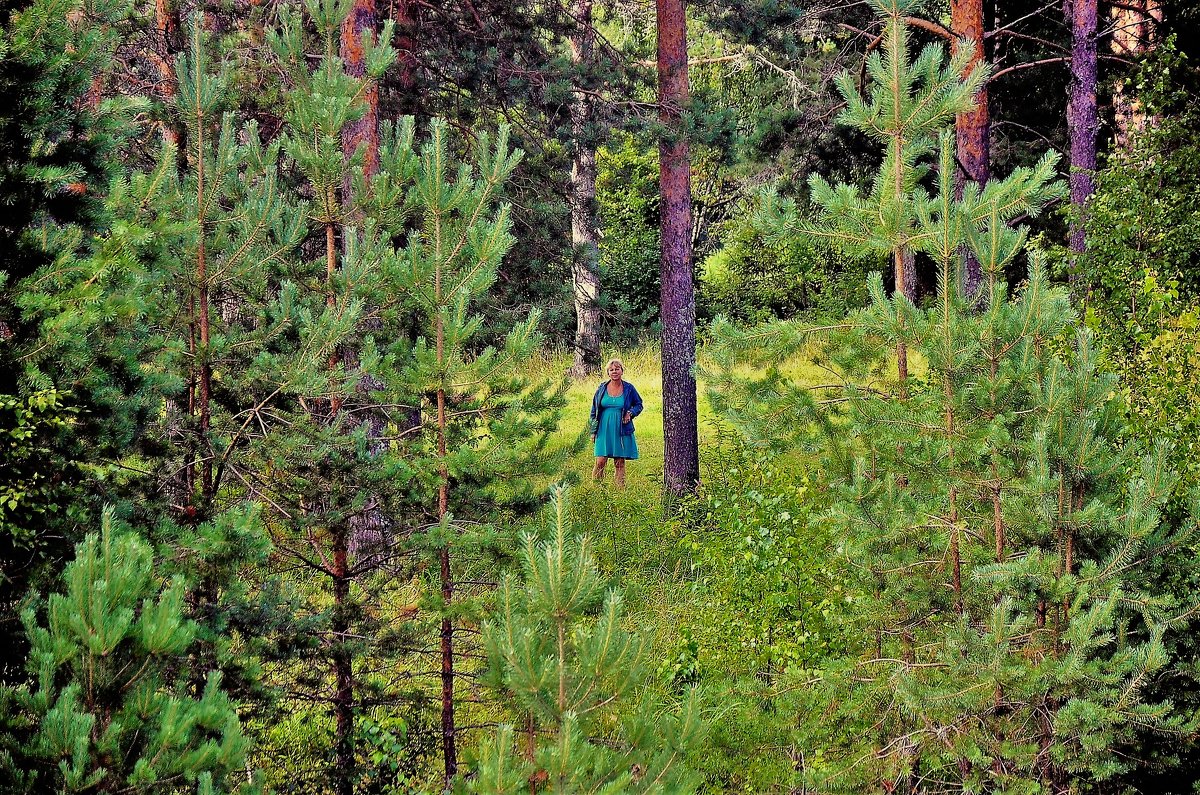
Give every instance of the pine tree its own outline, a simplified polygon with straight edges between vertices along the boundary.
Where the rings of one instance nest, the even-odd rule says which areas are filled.
[[[3,694],[26,723],[28,738],[0,771],[11,777],[0,783],[14,792],[94,790],[100,792],[179,793],[253,792],[245,771],[246,745],[234,707],[222,690],[219,673],[210,675],[202,691],[194,697],[188,694],[186,657],[196,641],[197,627],[185,617],[183,578],[177,576],[165,585],[155,577],[155,561],[149,543],[116,522],[111,511],[105,511],[99,534],[90,534],[76,549],[76,557],[62,573],[62,592],[51,595],[45,607],[45,625],[31,606],[21,616],[32,645],[28,666],[33,685]]]
[[[642,637],[623,628],[621,591],[609,588],[599,573],[587,537],[574,537],[566,489],[559,489],[552,500],[544,532],[526,534],[523,544],[521,579],[507,577],[500,593],[498,615],[483,628],[490,666],[485,681],[500,692],[521,720],[519,740],[512,726],[504,726],[480,749],[478,770],[466,789],[479,793],[695,793],[699,782],[683,763],[688,749],[695,748],[704,731],[696,697],[690,697],[678,712],[661,710],[645,692],[647,645]]]
[[[363,772],[359,762],[357,720],[375,699],[395,701],[397,694],[358,672],[390,627],[373,600],[384,599],[398,560],[410,550],[396,540],[407,534],[393,507],[409,476],[399,451],[380,441],[396,393],[386,387],[387,365],[379,363],[373,335],[405,341],[404,313],[390,313],[400,258],[392,239],[403,231],[406,214],[404,190],[412,178],[412,123],[378,128],[375,105],[378,80],[395,58],[389,22],[377,41],[364,23],[365,5],[342,2],[308,2],[302,7],[317,36],[312,41],[305,33],[306,21],[299,8],[284,7],[279,28],[267,34],[286,79],[283,150],[303,179],[301,190],[311,196],[309,212],[320,258],[310,263],[302,301],[336,319],[345,332],[322,349],[323,359],[310,374],[308,386],[287,409],[287,431],[263,440],[256,454],[259,470],[269,470],[259,481],[274,509],[280,554],[311,575],[305,609],[328,622],[321,643],[303,656],[321,664],[296,676],[315,702],[327,702],[334,719],[332,757],[325,775],[334,792],[350,795]],[[315,65],[307,58],[311,49],[318,51]]]
[[[846,184],[834,188],[818,174],[809,179],[814,203],[824,211],[816,225],[802,224],[789,212],[791,206],[768,203],[767,214],[779,213],[771,223],[781,230],[825,236],[855,256],[886,256],[891,260],[895,291],[914,301],[916,296],[913,257],[918,244],[919,205],[912,200],[929,168],[922,162],[935,148],[939,131],[957,115],[970,112],[975,96],[986,77],[986,68],[973,62],[973,48],[961,45],[949,60],[941,44],[929,44],[910,63],[910,34],[905,20],[918,4],[912,0],[884,0],[872,3],[884,21],[881,47],[867,56],[866,71],[872,86],[864,97],[847,71],[837,79],[838,90],[847,104],[838,121],[858,128],[885,146],[883,163],[867,195]],[[903,340],[896,340],[897,373],[902,388],[908,374],[907,351]]]
[[[361,772],[356,721],[373,703],[394,703],[403,697],[382,673],[362,675],[367,658],[377,667],[387,653],[371,639],[381,637],[393,648],[421,648],[411,634],[423,621],[436,623],[444,776],[451,782],[457,766],[456,694],[461,654],[457,621],[476,610],[457,590],[454,566],[475,583],[495,578],[490,562],[498,533],[490,522],[538,503],[545,474],[560,470],[565,452],[549,453],[546,445],[563,405],[563,384],[529,380],[523,368],[540,343],[537,314],[515,327],[500,348],[478,342],[482,322],[472,309],[487,293],[512,242],[507,208],[500,200],[504,182],[521,157],[507,146],[507,133],[478,135],[473,156],[456,163],[446,123],[431,121],[428,141],[417,150],[412,119],[380,127],[377,169],[365,162],[366,147],[344,148],[346,131],[364,117],[366,88],[394,62],[389,25],[376,42],[365,36],[364,76],[354,76],[337,54],[337,36],[351,7],[345,2],[307,2],[304,19],[288,10],[270,40],[289,83],[283,148],[302,176],[320,249],[320,276],[307,283],[313,297],[354,324],[326,361],[328,384],[289,410],[289,430],[261,447],[262,484],[275,506],[280,553],[310,571],[331,600],[329,641],[321,652],[331,664],[335,742],[332,784],[345,792]],[[373,602],[423,572],[432,577],[429,599],[408,604],[394,616]],[[304,34],[306,21],[317,33],[315,44]]]
[[[99,508],[94,493],[108,487],[109,464],[132,439],[148,411],[136,324],[140,300],[130,289],[128,273],[94,252],[94,235],[109,228],[103,190],[115,172],[114,157],[138,102],[121,99],[100,102],[95,90],[108,73],[117,39],[113,27],[127,10],[123,2],[82,3],[51,0],[0,3],[0,219],[0,496],[0,682],[22,679],[24,648],[15,606],[25,590],[55,573]]]
[[[253,596],[244,576],[249,567],[265,562],[270,546],[257,510],[246,502],[260,498],[249,486],[248,448],[275,429],[276,405],[323,371],[325,351],[349,324],[299,303],[288,269],[306,231],[302,203],[291,200],[277,179],[280,145],[263,143],[254,124],[241,126],[226,108],[228,71],[210,64],[201,17],[189,24],[189,48],[175,64],[178,89],[171,123],[186,132],[187,151],[181,155],[167,142],[152,169],[115,182],[108,198],[119,232],[101,241],[99,254],[137,274],[136,291],[147,300],[143,316],[149,360],[147,367],[159,383],[156,419],[144,429],[131,462],[148,474],[132,486],[143,496],[135,510],[154,529],[154,541],[170,549],[169,565],[187,577],[189,617],[197,622],[199,638],[193,652],[192,683],[198,693],[212,670],[224,671],[229,689],[243,698],[258,688],[255,657],[244,649],[236,655],[227,641],[270,638],[268,625],[289,615],[278,603],[251,610]],[[264,623],[247,626],[253,615]]]
[[[395,382],[408,385],[421,408],[420,424],[413,428],[414,451],[421,450],[414,466],[423,473],[417,491],[426,529],[422,545],[437,558],[438,574],[439,653],[441,660],[443,760],[447,787],[457,772],[455,620],[470,613],[472,600],[459,593],[457,566],[469,573],[481,550],[495,544],[495,522],[507,514],[527,512],[537,504],[550,476],[560,473],[569,450],[552,451],[547,444],[564,407],[565,381],[528,378],[527,367],[541,344],[536,311],[510,331],[501,347],[481,346],[477,339],[483,319],[471,310],[494,283],[502,259],[512,244],[509,207],[501,202],[501,189],[522,155],[508,147],[508,130],[478,136],[473,161],[455,167],[450,159],[447,124],[435,120],[421,152],[412,194],[415,230],[409,237],[400,285],[417,314],[420,331],[404,367],[397,369]]]
[[[1140,689],[1169,663],[1162,640],[1180,609],[1143,574],[1156,555],[1187,539],[1171,533],[1158,516],[1174,482],[1161,448],[1140,451],[1121,445],[1123,423],[1112,376],[1099,370],[1088,333],[1079,330],[1065,291],[1050,284],[1036,253],[1022,287],[1010,293],[1002,276],[1025,248],[1027,230],[1010,224],[1063,194],[1052,157],[955,198],[952,132],[943,129],[932,195],[915,183],[890,195],[890,212],[870,217],[854,189],[844,185],[819,192],[828,214],[857,221],[856,234],[843,223],[823,231],[864,247],[895,234],[897,218],[906,218],[907,242],[938,265],[938,300],[921,310],[899,293],[886,296],[881,276],[872,277],[870,305],[825,334],[782,324],[750,335],[723,327],[725,409],[762,440],[785,426],[793,440],[823,433],[834,503],[821,518],[844,543],[831,551],[860,576],[848,628],[856,633],[857,649],[829,662],[810,698],[804,729],[809,781],[831,790],[857,792],[879,785],[890,791],[1069,791],[1127,770],[1134,762],[1118,753],[1140,730],[1181,731],[1191,724],[1168,704],[1143,702]],[[756,382],[739,381],[730,368],[755,346],[761,361],[782,362],[816,339],[821,360],[845,380],[820,396],[796,387],[773,369]],[[897,395],[881,391],[874,383],[899,342],[926,364]],[[912,86],[918,72],[935,75],[939,55],[927,52],[911,64],[903,50],[883,52],[879,60],[911,73],[893,85]],[[980,261],[985,277],[978,307],[962,282],[964,248]],[[876,4],[894,31],[904,6],[882,2]],[[929,174],[932,165],[913,158],[906,167]],[[938,96],[916,93],[917,104],[935,105]],[[941,89],[957,96],[967,82]],[[888,182],[889,159],[876,183]],[[885,48],[904,41],[893,31]]]

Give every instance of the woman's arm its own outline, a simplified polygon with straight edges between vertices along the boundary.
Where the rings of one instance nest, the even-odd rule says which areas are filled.
[[[593,437],[597,436],[599,424],[598,422],[599,406],[599,399],[600,389],[594,394],[589,417],[589,428],[590,432]]]
[[[637,417],[643,410],[643,401],[635,387],[630,383],[631,397],[629,412],[631,417]]]

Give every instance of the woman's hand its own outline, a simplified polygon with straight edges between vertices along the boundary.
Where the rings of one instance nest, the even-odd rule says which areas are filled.
[[[628,411],[623,414],[622,423],[626,423],[631,422],[632,418],[632,413]]]

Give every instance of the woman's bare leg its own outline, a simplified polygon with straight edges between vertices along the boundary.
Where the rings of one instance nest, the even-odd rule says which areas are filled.
[[[607,458],[599,455],[596,459],[592,474],[593,480],[598,483],[603,481],[605,466]]]
[[[626,460],[621,458],[614,458],[615,485],[619,488],[624,488],[626,483],[625,474],[625,466]]]

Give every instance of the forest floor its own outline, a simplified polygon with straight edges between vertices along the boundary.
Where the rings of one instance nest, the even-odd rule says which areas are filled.
[[[635,423],[640,459],[627,463],[627,486],[623,491],[614,487],[611,461],[601,484],[591,479],[594,456],[591,440],[586,438],[582,449],[572,456],[567,467],[568,478],[576,484],[570,492],[577,532],[590,536],[601,568],[625,591],[627,621],[655,635],[659,653],[667,653],[680,642],[679,632],[687,613],[697,610],[694,582],[697,573],[691,552],[681,543],[688,532],[676,512],[665,510],[663,499],[663,439],[661,360],[658,345],[647,345],[615,354],[624,361],[626,380],[635,385],[644,400],[644,410]],[[729,426],[718,423],[702,374],[698,379],[698,416],[702,481],[723,481],[713,470],[723,459],[720,450],[736,443]],[[552,444],[568,447],[586,433],[592,399],[601,377],[571,383],[565,412]],[[828,373],[803,358],[784,364],[784,369],[799,382],[813,384],[828,381]],[[570,367],[570,353],[548,351],[537,369],[541,375],[558,377]]]
[[[648,345],[616,354],[624,362],[626,379],[636,387],[644,402],[644,410],[635,422],[639,459],[627,463],[627,484],[625,490],[616,489],[611,461],[607,466],[603,482],[595,483],[591,476],[595,459],[590,438],[585,438],[583,448],[572,455],[567,467],[568,478],[577,484],[570,491],[577,531],[590,537],[600,566],[625,592],[627,620],[656,635],[660,648],[675,645],[680,612],[689,609],[690,561],[679,550],[680,527],[663,509],[663,438],[661,361],[658,346]],[[570,446],[587,430],[592,399],[601,376],[570,384],[563,419],[552,443],[556,446]],[[701,457],[717,443],[720,433],[702,380],[697,384]],[[542,374],[556,377],[570,368],[570,352],[548,352],[539,369]]]

